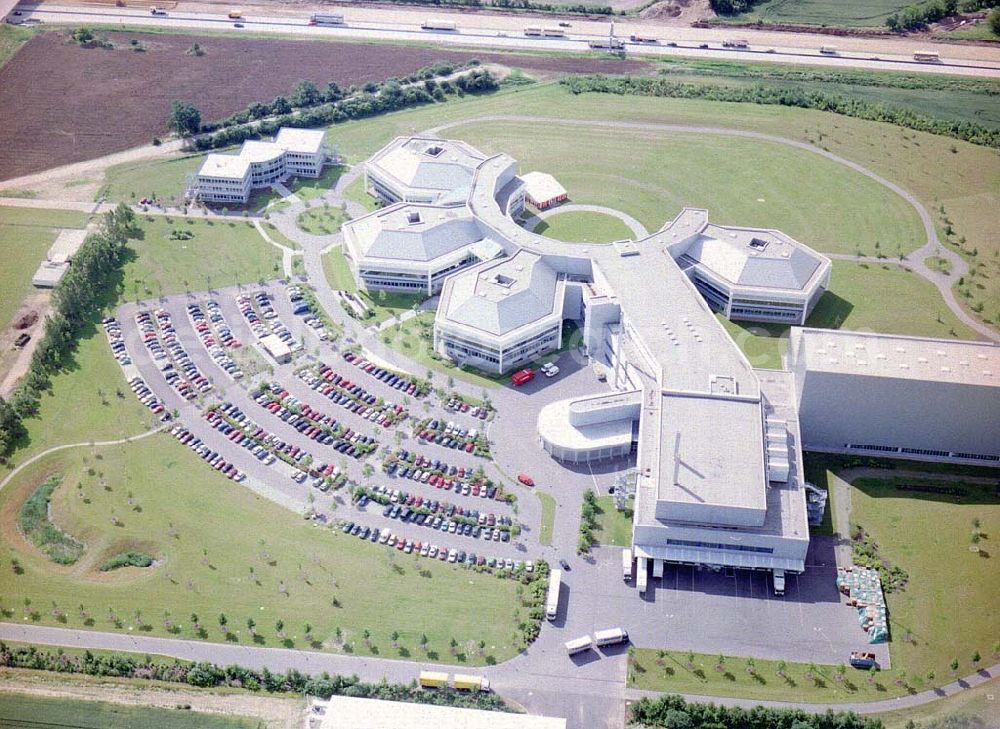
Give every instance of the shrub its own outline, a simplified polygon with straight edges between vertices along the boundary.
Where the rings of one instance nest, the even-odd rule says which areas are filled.
[[[105,572],[129,566],[144,568],[152,565],[154,561],[153,557],[141,552],[128,551],[115,555],[100,567],[100,571]]]

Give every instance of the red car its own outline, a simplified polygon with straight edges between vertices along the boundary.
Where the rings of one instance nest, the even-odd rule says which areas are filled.
[[[530,487],[534,487],[535,483],[531,477],[523,473],[518,475],[518,481],[524,485]]]

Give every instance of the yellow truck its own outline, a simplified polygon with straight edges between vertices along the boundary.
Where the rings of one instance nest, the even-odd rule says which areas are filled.
[[[241,10],[230,10],[227,16],[231,19],[237,20],[242,19],[243,15]]]
[[[419,685],[424,688],[446,688],[449,684],[449,675],[443,672],[421,671],[418,680]]]
[[[454,688],[460,690],[489,692],[490,688],[489,680],[481,676],[456,674],[454,677]]]

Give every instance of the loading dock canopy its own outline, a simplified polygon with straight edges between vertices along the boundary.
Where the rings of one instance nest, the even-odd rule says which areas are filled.
[[[670,562],[679,563],[716,565],[747,569],[781,569],[787,572],[799,573],[804,572],[804,560],[778,557],[758,553],[722,550],[715,550],[676,546],[638,545],[633,546],[637,558],[661,559]]]

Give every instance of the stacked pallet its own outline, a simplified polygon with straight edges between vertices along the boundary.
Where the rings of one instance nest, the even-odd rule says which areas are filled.
[[[848,605],[856,609],[860,626],[867,634],[869,644],[887,642],[889,634],[886,604],[878,571],[870,568],[853,566],[838,569],[836,583],[840,592],[848,597]]]

